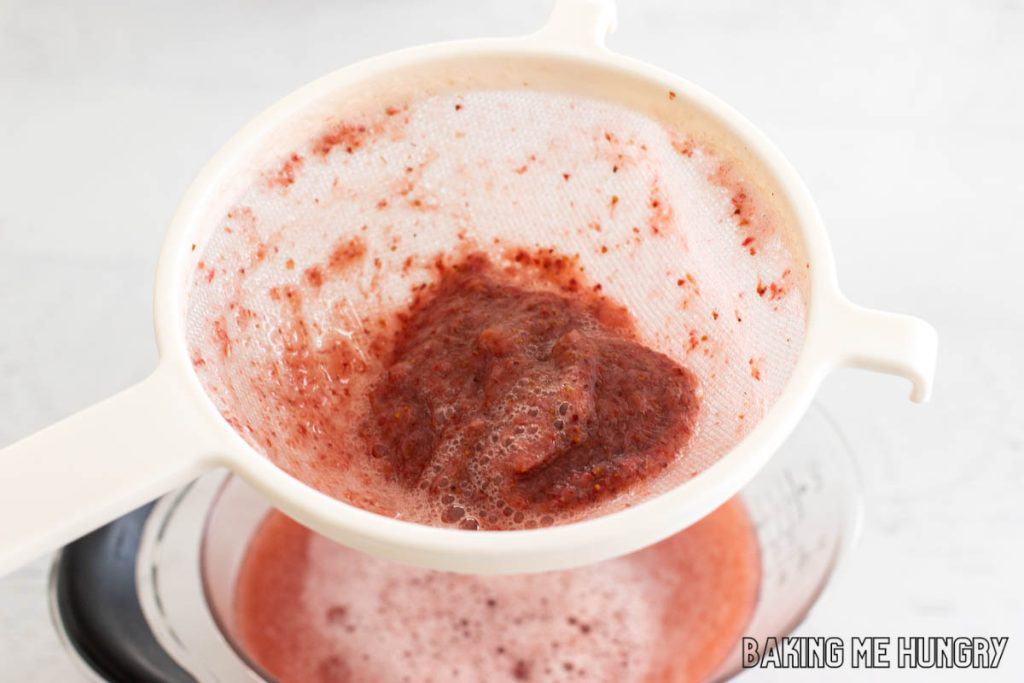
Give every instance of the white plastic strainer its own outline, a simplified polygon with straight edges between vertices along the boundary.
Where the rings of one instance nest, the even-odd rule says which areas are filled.
[[[613,4],[596,0],[559,0],[545,28],[524,38],[467,41],[409,49],[356,64],[314,82],[279,102],[244,128],[209,163],[186,194],[170,228],[158,270],[155,313],[161,361],[155,373],[135,387],[1,451],[4,474],[0,487],[0,573],[55,547],[217,466],[229,467],[296,519],[339,542],[394,560],[453,571],[503,573],[567,568],[629,552],[661,539],[696,521],[737,492],[763,465],[799,421],[824,375],[836,366],[849,365],[901,375],[913,381],[912,400],[923,401],[930,391],[936,352],[936,332],[920,319],[856,308],[839,293],[825,230],[806,188],[779,152],[745,118],[684,79],[607,51],[602,41],[614,22]],[[251,446],[222,414],[224,403],[207,395],[212,383],[197,374],[193,329],[225,302],[225,298],[190,299],[198,261],[221,234],[223,220],[251,184],[253,170],[277,164],[293,130],[319,127],[341,103],[358,111],[415,82],[472,89],[514,84],[522,94],[534,91],[561,93],[613,103],[709,136],[717,148],[750,167],[786,217],[790,240],[807,264],[800,283],[806,314],[802,344],[762,419],[727,452],[701,465],[699,476],[675,480],[657,495],[590,519],[542,529],[507,531],[468,531],[417,524],[370,512],[332,498],[289,475]],[[641,302],[648,319],[657,320],[657,305],[627,276],[621,279],[619,298],[638,314]],[[282,227],[306,220],[283,204],[272,206]],[[506,104],[534,112],[528,94]],[[243,383],[244,369],[224,367],[224,374]],[[654,250],[646,262],[665,259],[668,252]],[[249,408],[260,402],[245,392]]]

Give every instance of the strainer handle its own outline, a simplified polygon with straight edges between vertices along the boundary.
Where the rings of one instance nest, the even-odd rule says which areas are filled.
[[[904,377],[912,383],[911,400],[920,403],[928,400],[932,392],[937,356],[937,333],[934,327],[925,321],[912,316],[873,310],[842,300],[835,308],[828,325],[829,331],[833,338],[830,347],[837,351],[833,361],[835,365],[861,368]]]
[[[152,376],[118,394],[0,450],[0,577],[26,562],[55,549],[113,519],[198,476],[214,462],[202,456],[204,431],[171,372],[158,369]]]
[[[530,37],[535,40],[554,44],[564,47],[575,47],[584,49],[603,48],[606,36],[615,30],[617,22],[617,12],[614,0],[556,0],[552,10],[544,26]]]

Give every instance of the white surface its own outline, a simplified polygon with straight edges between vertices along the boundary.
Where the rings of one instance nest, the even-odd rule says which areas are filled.
[[[847,570],[807,623],[804,631],[829,635],[1009,634],[1011,641],[999,671],[951,673],[949,679],[1015,680],[1024,676],[1024,589],[1018,584],[1024,553],[1019,531],[1024,523],[1024,400],[1020,395],[1024,326],[1018,272],[1024,249],[1024,182],[1021,171],[1024,64],[1024,7],[1018,2],[738,2],[623,2],[611,47],[678,72],[720,95],[762,127],[788,155],[814,192],[831,232],[842,285],[851,298],[866,305],[915,313],[937,325],[942,343],[934,402],[924,408],[907,403],[903,381],[844,371],[826,382],[819,399],[842,424],[864,468],[868,509],[864,539]],[[7,443],[142,378],[154,365],[150,301],[157,250],[173,208],[198,167],[242,122],[292,88],[353,59],[419,42],[530,30],[546,15],[547,2],[325,2],[316,4],[138,3],[100,6],[7,0],[0,4],[0,401],[0,443]],[[44,599],[45,561],[0,580],[0,680],[68,681],[73,675],[48,624]],[[934,680],[935,674],[892,672],[882,678]],[[858,678],[847,668],[831,678]]]

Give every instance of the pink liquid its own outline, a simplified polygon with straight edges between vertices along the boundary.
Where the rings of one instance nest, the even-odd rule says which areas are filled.
[[[734,500],[675,537],[631,555],[576,570],[506,577],[466,576],[406,567],[369,557],[330,542],[276,512],[269,514],[252,539],[238,578],[235,609],[239,645],[261,667],[280,682],[407,681],[633,681],[662,682],[703,681],[713,676],[732,651],[750,618],[758,595],[760,576],[759,550],[753,526],[742,504]]]

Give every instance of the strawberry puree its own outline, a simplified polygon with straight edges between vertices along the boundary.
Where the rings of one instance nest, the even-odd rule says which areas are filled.
[[[524,517],[524,513],[578,507],[616,493],[667,467],[690,437],[698,410],[697,381],[693,374],[667,357],[636,343],[627,312],[592,292],[576,292],[573,296],[517,286],[504,280],[484,255],[474,254],[443,273],[439,282],[405,314],[383,375],[372,389],[366,430],[371,454],[382,461],[390,476],[442,499],[444,520],[468,528],[501,527],[505,517]]]
[[[235,608],[238,643],[251,659],[280,682],[337,683],[352,681],[603,681],[660,683],[708,681],[728,659],[751,616],[759,591],[760,565],[756,535],[742,503],[734,500],[676,536],[629,556],[570,571],[502,577],[465,576],[407,567],[369,557],[327,541],[275,511],[268,516],[252,539],[237,581]]]

